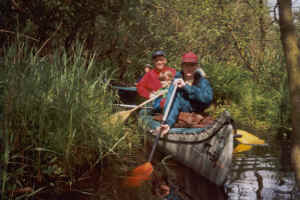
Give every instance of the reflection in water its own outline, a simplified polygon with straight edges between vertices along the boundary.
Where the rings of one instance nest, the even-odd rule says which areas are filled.
[[[227,198],[223,187],[219,187],[214,184],[210,182],[206,179],[198,175],[190,169],[183,166],[177,163],[174,167],[170,167],[176,171],[176,184],[180,189],[180,191],[184,193],[188,200],[226,200]]]
[[[277,140],[268,133],[268,139],[264,140],[269,144],[265,146],[253,146],[253,148],[249,150],[234,154],[233,158],[232,169],[223,188],[218,187],[210,183],[203,178],[198,176],[188,168],[176,169],[178,183],[183,190],[194,200],[259,200],[263,199],[272,200],[300,200],[300,193],[296,186],[294,174],[291,167],[290,160],[290,143],[286,140]]]
[[[251,200],[260,199],[280,200],[291,199],[300,199],[300,195],[296,186],[294,174],[292,171],[290,161],[290,143],[286,140],[279,141],[272,139],[267,146],[256,146],[249,151],[234,155],[231,173],[225,185],[225,190],[230,200],[241,199],[247,199]]]

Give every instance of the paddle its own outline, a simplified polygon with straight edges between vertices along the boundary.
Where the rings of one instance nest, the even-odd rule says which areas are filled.
[[[233,151],[233,153],[239,153],[250,150],[252,147],[252,145],[242,144],[238,144]]]
[[[159,140],[161,133],[161,131],[158,132],[156,136],[152,148],[151,152],[148,159],[146,163],[141,165],[137,167],[131,172],[131,176],[127,177],[128,178],[124,181],[124,185],[128,187],[137,187],[141,185],[145,180],[149,180],[151,175],[153,171],[153,167],[151,163],[153,156]],[[175,85],[173,90],[168,104],[164,114],[163,117],[162,124],[164,124],[166,120],[173,101],[177,89],[177,85]]]
[[[112,124],[114,124],[118,121],[120,123],[121,123],[127,120],[127,119],[130,115],[132,113],[138,109],[142,107],[146,104],[154,100],[160,96],[161,96],[166,93],[164,92],[161,93],[151,98],[136,106],[134,108],[130,110],[125,111],[121,111],[114,114],[110,117],[109,116],[108,122]]]
[[[112,105],[126,108],[136,108],[137,106],[137,105],[123,104],[114,104]],[[143,107],[145,109],[154,109],[151,107],[145,107],[147,106]]]
[[[265,143],[264,140],[263,140],[252,134],[246,131],[238,129],[237,132],[238,136],[239,135],[241,136],[239,137],[234,138],[241,143],[244,144],[263,144]]]

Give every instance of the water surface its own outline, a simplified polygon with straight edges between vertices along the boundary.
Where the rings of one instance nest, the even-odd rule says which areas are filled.
[[[287,200],[300,199],[300,194],[296,185],[294,173],[291,166],[290,159],[290,140],[284,137],[278,138],[275,134],[269,133],[265,133],[259,137],[264,139],[267,144],[266,146],[255,146],[250,150],[245,152],[234,154],[231,173],[225,185],[225,192],[230,200],[257,200],[261,199],[280,200]]]
[[[300,200],[300,193],[296,185],[294,172],[293,172],[290,161],[290,140],[283,138],[277,139],[276,134],[266,133],[260,135],[256,134],[260,138],[264,139],[267,145],[263,146],[253,146],[250,150],[234,154],[230,173],[224,187],[218,187],[186,168],[179,170],[181,171],[176,170],[178,174],[181,174],[179,182],[183,190],[194,200],[277,200]]]

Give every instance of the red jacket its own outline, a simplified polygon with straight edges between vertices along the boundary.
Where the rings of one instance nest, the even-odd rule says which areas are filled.
[[[137,90],[139,95],[148,99],[150,95],[151,92],[156,91],[162,87],[160,82],[158,78],[159,78],[159,74],[160,72],[171,71],[175,77],[176,71],[174,68],[172,68],[165,66],[163,70],[161,71],[156,70],[158,69],[153,69],[145,74],[142,79],[138,82],[137,86]]]

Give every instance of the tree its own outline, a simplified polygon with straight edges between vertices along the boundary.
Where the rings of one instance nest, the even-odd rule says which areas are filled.
[[[279,22],[280,26],[281,38],[282,43],[286,59],[286,66],[288,73],[289,90],[292,107],[293,107],[292,112],[292,142],[293,140],[291,156],[292,164],[294,168],[296,174],[296,178],[299,188],[300,186],[300,123],[299,125],[300,117],[300,53],[299,48],[297,44],[296,29],[293,20],[291,5],[292,5],[291,0],[278,0],[279,6]]]

